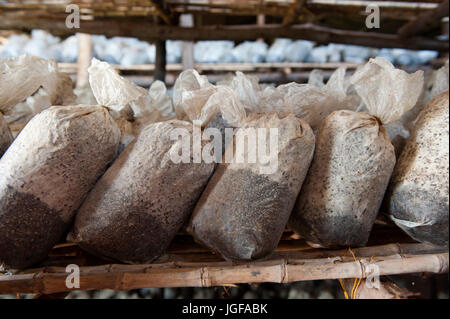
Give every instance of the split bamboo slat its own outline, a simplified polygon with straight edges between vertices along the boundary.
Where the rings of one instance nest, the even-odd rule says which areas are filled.
[[[198,63],[193,66],[198,72],[211,72],[215,71],[220,72],[236,72],[234,71],[250,72],[260,70],[266,71],[272,69],[299,69],[310,70],[315,69],[334,70],[340,67],[344,67],[348,69],[356,69],[359,63],[343,62],[312,63],[306,62],[281,62],[279,63]],[[121,72],[152,72],[156,69],[154,64],[144,64],[142,65],[134,65],[130,66],[112,65],[115,69]],[[59,70],[66,73],[73,74],[77,72],[77,63],[58,63]],[[180,72],[183,71],[183,64],[166,64],[166,71],[176,71]]]
[[[368,246],[362,248],[333,250],[311,248],[301,239],[286,231],[276,251],[267,259],[248,262],[225,261],[218,255],[206,248],[195,243],[190,236],[181,234],[176,237],[166,254],[151,264],[127,265],[101,260],[79,249],[77,245],[70,243],[63,243],[54,247],[48,258],[36,267],[12,274],[6,273],[0,276],[0,294],[28,293],[43,294],[51,294],[65,292],[72,290],[65,285],[68,274],[65,267],[71,263],[80,266],[80,290],[105,289],[126,290],[155,287],[197,287],[226,286],[243,283],[288,283],[300,281],[330,279],[365,278],[376,275],[381,276],[399,274],[422,273],[448,273],[449,257],[447,248],[412,242],[409,238],[398,230],[393,228],[376,227],[372,235]]]

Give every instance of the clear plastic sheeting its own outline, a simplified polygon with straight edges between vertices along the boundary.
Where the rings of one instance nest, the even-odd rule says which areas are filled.
[[[58,71],[57,63],[51,59],[49,60],[25,55],[17,58],[0,59],[0,111],[9,116],[16,117],[10,113],[14,113],[18,109],[25,113],[29,117],[47,108],[52,105],[67,105],[74,102],[76,98],[72,90],[72,81],[68,75]]]
[[[0,158],[1,158],[3,154],[7,149],[12,142],[13,141],[13,137],[10,129],[8,125],[4,119],[0,111]]]
[[[173,94],[173,102],[176,114],[178,119],[192,120],[197,119],[204,105],[212,94],[215,92],[215,88],[208,80],[206,76],[201,76],[196,70],[186,70],[179,75],[174,85]]]
[[[149,90],[150,100],[151,98],[151,105],[158,109],[163,119],[169,119],[175,117],[175,113],[172,101],[172,98],[168,95],[166,86],[165,86],[164,82],[158,80],[153,82]]]
[[[433,73],[433,77],[432,86],[430,94],[430,99],[441,94],[442,93],[449,90],[449,61],[448,59],[443,67]]]
[[[424,80],[423,71],[420,70],[410,75],[404,71],[397,69],[388,61],[382,58],[376,58],[370,60],[366,65],[355,73],[351,79],[351,82],[367,108],[369,113],[377,117],[384,124],[392,123],[400,118],[404,113],[413,108],[422,92]]]
[[[89,82],[93,93],[98,103],[107,107],[116,112],[122,117],[126,117],[145,118],[149,121],[153,122],[158,120],[160,116],[159,111],[150,104],[151,99],[147,90],[136,85],[128,79],[121,77],[113,67],[106,62],[102,62],[94,58],[88,70],[89,74]],[[130,114],[130,109],[133,112]]]

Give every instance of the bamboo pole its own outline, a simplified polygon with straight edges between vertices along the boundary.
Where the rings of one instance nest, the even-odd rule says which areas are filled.
[[[344,62],[329,62],[325,63],[303,62],[286,62],[274,63],[264,62],[262,63],[200,63],[194,64],[194,68],[200,72],[209,72],[213,71],[218,72],[232,72],[236,71],[251,72],[259,70],[268,71],[271,69],[282,69],[286,68],[295,69],[304,69],[308,70],[313,69],[320,69],[333,70],[340,67],[344,67],[348,69],[356,69],[360,63]],[[154,64],[144,64],[142,65],[135,65],[129,66],[113,65],[113,67],[121,72],[153,72],[155,68]],[[76,72],[76,63],[58,63],[59,70],[71,74]],[[183,65],[181,64],[166,64],[166,71],[183,71]]]
[[[437,273],[448,272],[449,252],[440,254],[407,256],[395,256],[370,262],[366,259],[355,261],[338,262],[328,258],[314,262],[309,260],[297,261],[294,265],[285,260],[261,261],[238,265],[166,268],[156,265],[130,265],[127,272],[127,266],[123,265],[119,268],[114,268],[113,265],[92,267],[88,269],[81,267],[80,284],[81,290],[103,289],[128,290],[148,287],[205,287],[244,283],[260,283],[264,282],[285,283],[308,280],[348,278],[365,278],[371,274],[373,267],[376,267],[380,276],[387,275],[424,272]],[[17,293],[31,293],[50,294],[72,290],[66,287],[66,279],[68,274],[64,272],[38,272],[40,273],[0,276],[0,293],[4,294]]]
[[[93,46],[91,40],[91,34],[77,33],[78,47],[77,70],[77,77],[76,88],[83,88],[89,85],[89,78],[88,69],[90,65],[92,57],[93,51]]]

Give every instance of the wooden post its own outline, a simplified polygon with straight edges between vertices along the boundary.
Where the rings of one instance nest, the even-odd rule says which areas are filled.
[[[446,37],[447,40],[449,37],[449,17],[445,17],[442,21],[441,30],[441,34]]]
[[[257,25],[260,26],[264,26],[265,24],[265,15],[263,14],[258,14],[257,17]],[[258,38],[257,41],[260,42],[264,42],[264,39],[262,38]]]
[[[194,42],[190,41],[185,41],[183,42],[182,51],[182,60],[183,70],[189,69],[193,69],[195,64],[194,59]],[[193,27],[194,23],[192,14],[184,14],[180,16],[180,25],[183,27]]]
[[[83,33],[77,33],[78,46],[77,69],[77,77],[76,88],[82,88],[88,86],[89,82],[89,78],[88,69],[90,65],[92,57],[93,48],[91,40],[91,35]]]
[[[166,70],[166,40],[158,40],[156,41],[155,42],[156,51],[155,64],[155,69],[154,78],[155,80],[159,80],[165,82]]]

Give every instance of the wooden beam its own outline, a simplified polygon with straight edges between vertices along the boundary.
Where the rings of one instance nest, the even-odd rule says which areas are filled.
[[[173,25],[175,20],[175,16],[169,8],[167,4],[164,0],[150,0],[150,1],[154,8],[157,14],[165,24],[169,25]]]
[[[397,32],[399,36],[404,38],[422,34],[426,32],[431,30],[436,27],[439,27],[442,19],[443,18],[449,15],[449,0],[444,0],[438,7],[431,11],[423,13],[418,16],[413,20],[407,23],[403,26]]]
[[[290,6],[287,13],[284,18],[282,24],[285,26],[289,26],[293,24],[297,21],[299,14],[300,16],[301,11],[304,7],[306,2],[306,0],[295,0]]]
[[[443,51],[448,51],[449,47],[448,42],[429,38],[417,37],[402,39],[394,34],[387,34],[372,32],[351,31],[335,29],[309,24],[295,25],[288,27],[277,25],[266,25],[262,26],[248,25],[218,26],[201,26],[193,28],[186,28],[175,26],[155,25],[147,21],[139,21],[135,19],[99,19],[91,21],[82,20],[79,29],[68,29],[65,25],[65,19],[57,20],[50,17],[30,18],[11,13],[3,13],[0,22],[0,29],[16,29],[20,30],[45,29],[58,36],[65,36],[79,32],[95,34],[103,34],[108,37],[119,36],[137,37],[142,40],[153,41],[166,39],[191,41],[204,40],[231,40],[235,41],[254,40],[258,38],[272,39],[281,37],[285,38],[311,40],[319,44],[337,43],[358,45],[382,48],[394,48],[423,49]]]

